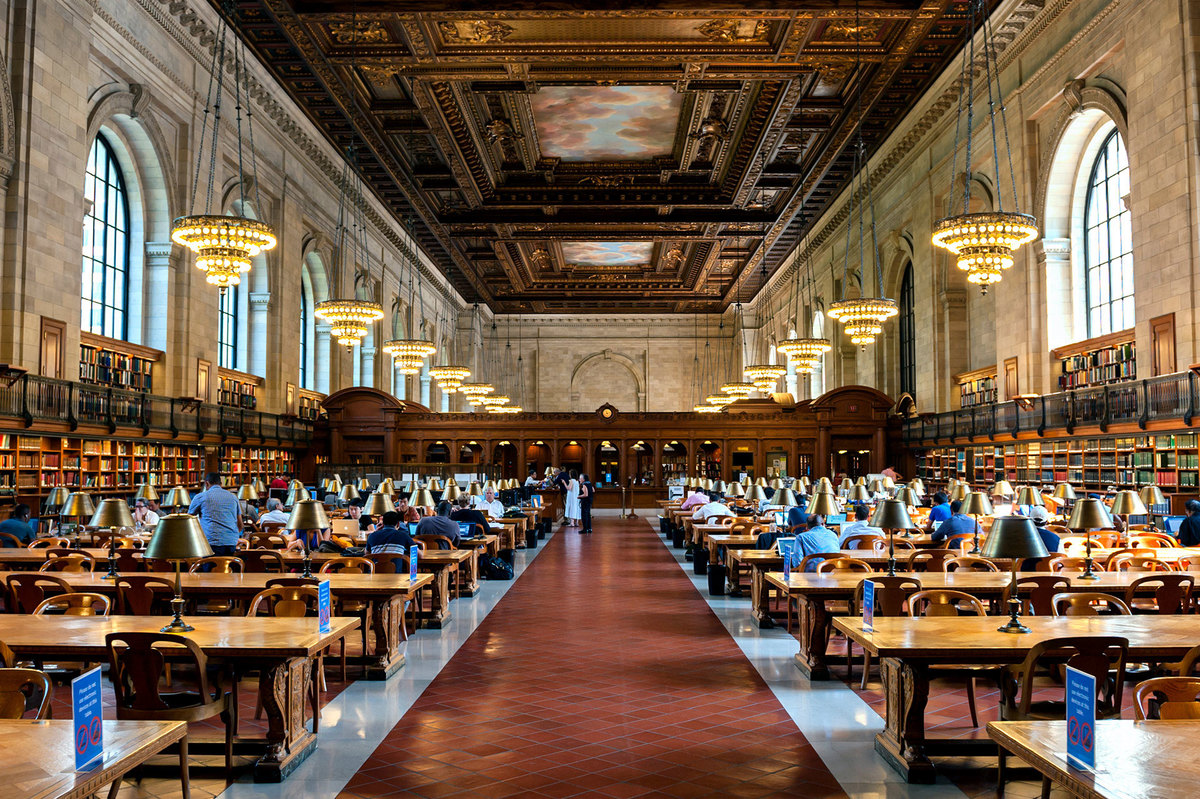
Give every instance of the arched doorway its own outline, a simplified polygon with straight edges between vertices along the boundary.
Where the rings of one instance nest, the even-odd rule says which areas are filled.
[[[701,477],[714,480],[722,479],[722,447],[717,443],[705,440],[700,446],[697,455],[697,471]]]
[[[494,446],[492,454],[495,476],[504,479],[517,478],[517,447],[508,441],[501,441]]]
[[[541,440],[527,445],[525,454],[526,468],[527,473],[532,473],[539,480],[544,476],[546,468],[552,466],[552,449]]]
[[[461,446],[458,455],[458,462],[464,464],[481,464],[483,457],[483,446],[474,441],[470,441]]]
[[[561,467],[569,471],[574,469],[577,473],[583,471],[584,467],[585,452],[582,446],[576,441],[572,440],[562,445],[560,459],[560,463]]]
[[[437,441],[426,446],[425,461],[428,463],[450,463],[450,451],[448,446],[442,441]]]
[[[653,473],[654,459],[654,453],[653,446],[640,440],[629,447],[629,460],[632,470],[633,484],[638,485],[652,485],[654,477]]]
[[[662,485],[679,484],[687,478],[688,456],[687,447],[678,441],[672,441],[663,445],[662,456]]]
[[[620,485],[621,476],[620,463],[620,453],[616,446],[606,440],[596,446],[594,461],[595,467],[594,472],[590,475],[592,483],[598,487],[615,487]]]

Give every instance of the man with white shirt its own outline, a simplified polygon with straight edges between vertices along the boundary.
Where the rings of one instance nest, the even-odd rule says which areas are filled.
[[[847,523],[842,525],[839,540],[839,548],[844,548],[843,545],[849,536],[862,534],[883,535],[883,531],[879,528],[871,527],[868,522],[869,514],[869,509],[865,504],[859,503],[854,506],[855,521]]]
[[[694,521],[704,522],[707,518],[717,516],[735,516],[736,514],[725,504],[715,501],[711,501],[697,508],[692,517]]]
[[[482,511],[494,520],[502,517],[504,513],[504,507],[502,503],[496,499],[494,490],[490,488],[485,491],[484,497],[480,498],[476,498],[476,508]]]
[[[260,515],[259,519],[259,523],[270,522],[287,523],[289,516],[283,512],[280,500],[276,498],[269,498],[267,501],[267,512]]]

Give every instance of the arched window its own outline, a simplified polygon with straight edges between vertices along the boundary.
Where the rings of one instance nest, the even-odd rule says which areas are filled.
[[[1134,320],[1131,215],[1123,200],[1130,192],[1128,158],[1119,132],[1114,128],[1103,142],[1092,166],[1086,201],[1084,225],[1085,229],[1084,251],[1088,337],[1095,337],[1133,326]]]
[[[220,367],[230,369],[238,369],[238,328],[237,319],[239,286],[232,286],[219,294],[218,307],[218,363]]]
[[[125,181],[112,149],[102,136],[97,136],[91,148],[85,178],[85,197],[89,204],[83,227],[81,307],[81,328],[86,331],[115,338],[126,339],[129,270],[130,230],[129,204]]]
[[[910,262],[905,268],[902,278],[899,299],[899,353],[900,375],[900,391],[915,395],[915,320],[913,267]]]
[[[299,338],[299,383],[301,388],[312,390],[313,372],[310,362],[312,346],[312,325],[311,315],[314,305],[312,301],[312,291],[309,278],[306,271],[302,271],[300,299]]]
[[[824,374],[825,356],[818,359],[810,377],[811,398],[819,398],[825,391],[825,379]],[[824,337],[824,314],[822,309],[818,307],[813,314],[812,327],[812,336],[819,339]]]

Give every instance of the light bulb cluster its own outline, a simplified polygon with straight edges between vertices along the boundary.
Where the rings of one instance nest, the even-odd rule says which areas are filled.
[[[384,318],[384,310],[380,304],[369,300],[346,299],[324,301],[317,304],[314,310],[316,317],[330,324],[330,333],[340,344],[350,347],[359,345],[368,332],[370,325]]]
[[[504,406],[508,405],[511,401],[509,397],[505,395],[492,394],[481,397],[481,403],[488,408]]]
[[[720,408],[732,402],[735,398],[726,394],[713,394],[705,397],[705,401],[708,405]]]
[[[458,390],[465,380],[471,376],[470,370],[462,366],[448,365],[431,367],[429,374],[445,393],[451,394]]]
[[[385,342],[382,348],[384,352],[391,354],[395,365],[401,374],[410,375],[419,374],[424,366],[425,358],[429,357],[436,353],[436,347],[432,342],[425,340],[416,340],[395,339]]]
[[[753,384],[748,382],[731,382],[723,384],[720,388],[720,392],[724,394],[729,395],[735,400],[747,397],[752,394],[757,390]]]
[[[1021,246],[1034,240],[1038,235],[1036,219],[1028,214],[998,211],[958,215],[943,219],[934,228],[932,243],[956,256],[958,269],[967,272],[968,281],[980,285],[985,293],[988,285],[999,281],[1004,271],[1013,265],[1013,253]]]
[[[896,302],[888,298],[856,298],[838,301],[831,304],[827,313],[829,317],[839,321],[844,325],[846,333],[854,344],[862,346],[873,343],[876,337],[882,333],[882,325],[884,321],[899,314]]]
[[[488,407],[487,410],[489,413],[500,414],[511,414],[522,413],[524,409],[520,406],[510,405],[494,405]]]
[[[491,384],[483,382],[477,382],[471,383],[463,382],[457,391],[465,396],[470,406],[479,406],[483,404],[482,400],[485,396],[494,392],[495,388]]]
[[[241,283],[241,274],[250,271],[252,258],[261,252],[273,249],[278,242],[274,233],[265,223],[250,218],[216,215],[193,215],[177,218],[172,227],[171,238],[174,243],[184,246],[196,254],[196,265],[206,273],[206,282],[223,290]]]
[[[745,367],[743,371],[744,376],[760,393],[773,393],[779,378],[786,374],[786,367],[767,364],[759,364]]]
[[[705,404],[693,406],[693,411],[699,413],[713,413],[718,412],[722,409],[720,406]]]
[[[793,338],[781,342],[777,347],[777,351],[791,359],[798,373],[809,374],[814,371],[822,356],[831,349],[831,344],[827,339],[819,338]]]

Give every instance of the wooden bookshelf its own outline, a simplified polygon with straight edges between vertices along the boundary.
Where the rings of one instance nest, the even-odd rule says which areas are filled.
[[[79,379],[82,383],[149,393],[153,391],[154,366],[162,356],[162,352],[151,348],[87,332],[80,332],[80,345]]]
[[[296,412],[298,417],[302,420],[309,421],[316,421],[323,413],[322,401],[326,395],[317,392],[311,391],[304,389],[299,389],[297,393],[298,400]]]
[[[679,444],[667,444],[663,446],[662,457],[662,484],[666,485],[677,479],[688,477],[687,470],[688,458],[685,445]]]
[[[225,445],[220,448],[219,461],[219,471],[227,488],[261,477],[266,483],[275,476],[281,474],[293,474],[295,470],[295,460],[293,452],[287,449],[244,446],[238,445]]]
[[[1134,337],[1134,329],[1130,328],[1100,337],[1090,339],[1052,350],[1051,355],[1061,364],[1057,384],[1061,390],[1089,387],[1134,380],[1137,376]]]
[[[986,404],[994,403],[998,400],[997,377],[997,368],[995,364],[989,366],[956,375],[954,379],[959,386],[960,394],[960,408],[966,408]]]
[[[257,409],[257,392],[263,383],[263,379],[254,375],[224,368],[218,368],[218,404],[250,410]]]

